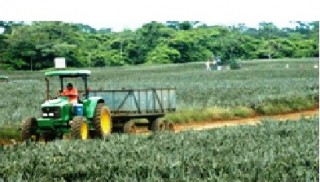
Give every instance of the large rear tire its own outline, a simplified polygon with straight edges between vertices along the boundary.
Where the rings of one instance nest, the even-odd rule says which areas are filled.
[[[94,116],[93,121],[92,123],[95,129],[95,136],[102,138],[107,135],[111,133],[112,129],[112,125],[111,116],[109,109],[103,104],[105,103],[98,103],[96,108]]]
[[[37,141],[39,140],[39,136],[36,132],[37,126],[37,122],[36,118],[32,117],[28,117],[30,118],[26,118],[22,123],[21,128],[21,138],[23,141],[31,139],[32,140]]]
[[[165,129],[165,124],[162,118],[157,118],[156,120],[152,122],[151,129],[153,132],[157,132],[164,131]]]
[[[88,125],[83,117],[75,116],[77,117],[74,117],[71,127],[71,137],[74,139],[79,139],[84,140],[88,139],[89,132]]]
[[[136,133],[136,127],[135,123],[131,120],[129,121],[128,121],[124,124],[123,128],[123,132],[126,133],[130,134],[135,133]]]

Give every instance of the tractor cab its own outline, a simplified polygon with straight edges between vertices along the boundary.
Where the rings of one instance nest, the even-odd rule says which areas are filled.
[[[42,106],[42,117],[54,117],[55,113],[49,112],[53,106],[60,106],[58,105],[69,107],[71,108],[71,115],[69,119],[73,116],[83,116],[83,101],[88,98],[88,89],[87,80],[91,73],[89,70],[63,70],[61,71],[51,71],[45,73],[46,79],[45,77],[46,83],[46,102]],[[59,90],[56,97],[51,97],[52,91],[50,85],[55,85],[50,83],[50,77],[59,77]],[[76,90],[75,95],[68,95],[68,91],[70,86],[76,85],[72,88],[75,92]],[[73,97],[76,97],[76,102],[71,102]],[[57,90],[56,88],[52,90]],[[80,79],[80,84],[79,82]]]
[[[46,92],[47,100],[50,100],[51,98],[50,93],[50,83],[49,78],[52,77],[58,77],[59,79],[60,88],[59,92],[59,96],[62,96],[63,90],[66,88],[67,84],[68,83],[77,82],[80,84],[78,84],[75,86],[82,85],[82,91],[81,89],[79,93],[81,93],[84,98],[84,99],[88,99],[88,84],[87,86],[88,78],[91,73],[89,70],[74,70],[66,71],[68,70],[64,70],[62,71],[53,71],[47,72],[45,73],[46,79],[45,77],[46,83]],[[79,78],[80,78],[82,83],[80,83],[79,82]],[[80,95],[79,98],[80,100]]]

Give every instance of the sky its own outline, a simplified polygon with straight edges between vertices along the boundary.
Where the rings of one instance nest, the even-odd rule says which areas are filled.
[[[295,25],[290,21],[319,21],[320,16],[317,9],[320,5],[319,0],[290,0],[195,0],[99,0],[5,0],[1,0],[0,16],[0,20],[7,21],[60,21],[87,24],[97,29],[104,28],[112,28],[113,31],[121,31],[126,28],[131,29],[135,29],[140,27],[144,24],[153,21],[163,22],[170,21],[199,21],[208,25],[234,25],[239,23],[243,23],[250,27],[257,27],[259,22],[271,22],[280,27],[291,27]]]

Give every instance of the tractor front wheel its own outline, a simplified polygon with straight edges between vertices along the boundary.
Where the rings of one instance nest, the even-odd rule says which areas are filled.
[[[103,104],[105,103],[99,103],[96,108],[94,116],[93,121],[92,123],[95,129],[95,136],[102,138],[107,135],[111,133],[112,127],[111,115],[109,109]]]
[[[29,139],[37,141],[39,140],[39,136],[36,132],[37,126],[37,122],[36,118],[32,117],[30,117],[26,119],[22,122],[21,129],[21,137],[23,141],[25,140],[29,140]]]
[[[75,116],[77,117],[74,117],[71,127],[71,137],[74,139],[79,139],[84,140],[88,139],[88,134],[89,132],[88,125],[83,117]]]

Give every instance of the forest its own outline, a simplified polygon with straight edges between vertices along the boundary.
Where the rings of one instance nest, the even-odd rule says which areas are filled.
[[[258,28],[248,27],[241,23],[235,26],[220,26],[216,25],[210,26],[198,21],[168,21],[164,23],[153,21],[144,24],[135,30],[125,29],[119,32],[115,32],[110,28],[96,29],[88,25],[77,23],[70,23],[58,21],[36,21],[32,22],[0,21],[0,57],[0,70],[36,70],[47,69],[53,66],[55,57],[65,57],[68,67],[95,67],[150,64],[181,63],[205,61],[220,57],[223,62],[234,60],[289,58],[319,57],[319,21],[305,22],[297,21],[295,28],[279,28],[271,22],[260,22]]]

